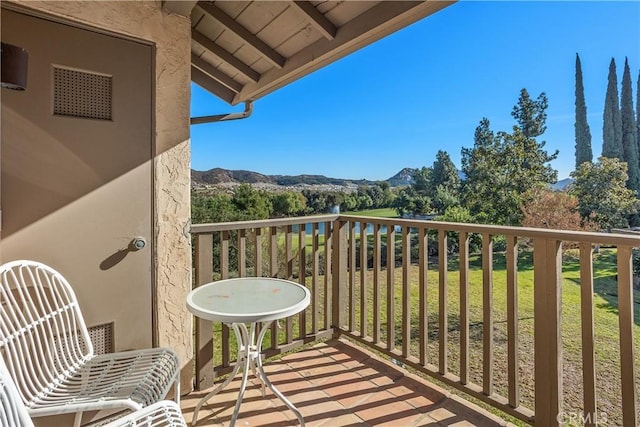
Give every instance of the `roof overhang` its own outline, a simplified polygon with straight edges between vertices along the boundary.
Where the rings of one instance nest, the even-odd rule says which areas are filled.
[[[190,15],[192,23],[191,61],[192,81],[231,104],[255,100],[392,33],[436,12],[455,1],[421,1],[165,1],[162,6],[170,12]]]

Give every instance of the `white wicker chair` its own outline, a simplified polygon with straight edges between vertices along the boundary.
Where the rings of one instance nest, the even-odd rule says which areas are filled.
[[[163,427],[186,427],[186,423],[177,404],[171,401],[160,401],[107,424],[103,427]],[[5,427],[35,427],[29,416],[16,387],[3,362],[0,358],[0,426]]]
[[[171,386],[175,383],[175,399],[179,404],[179,363],[176,355],[172,350],[161,348],[137,350],[94,356],[93,347],[75,295],[67,280],[58,272],[42,263],[31,261],[14,261],[0,266],[0,352],[30,417],[76,413],[75,426],[80,426],[83,411],[110,409],[124,409],[139,410],[165,398]]]
[[[0,426],[5,427],[35,427],[29,416],[14,383],[1,359],[0,361]]]
[[[179,407],[174,401],[161,401],[137,411],[131,414],[107,424],[105,427],[187,427],[186,423]]]

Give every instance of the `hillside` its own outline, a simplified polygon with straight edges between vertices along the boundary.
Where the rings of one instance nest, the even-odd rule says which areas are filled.
[[[407,186],[413,184],[413,176],[417,169],[413,168],[404,168],[397,173],[397,174],[386,180],[392,187],[401,186]]]
[[[241,170],[229,170],[221,168],[216,168],[206,171],[191,170],[192,186],[196,187],[200,186],[243,183],[256,184],[263,184],[274,187],[315,186],[349,187],[354,188],[360,185],[372,185],[376,182],[359,178],[359,180],[327,177],[323,175],[310,175],[306,174],[293,176],[285,175],[266,175],[251,171]],[[395,175],[385,180],[392,187],[407,186],[413,184],[413,174],[417,172],[415,168],[404,168]],[[555,190],[563,190],[574,180],[569,177],[549,186]],[[459,172],[461,179],[464,180],[464,174]]]
[[[550,185],[551,189],[558,191],[564,191],[570,183],[571,184],[574,180],[571,178],[566,178],[561,180],[560,180],[556,183]]]
[[[333,178],[322,175],[310,175],[306,174],[293,176],[285,175],[266,175],[255,172],[243,170],[229,170],[221,168],[215,168],[207,171],[191,170],[192,185],[215,185],[232,183],[267,184],[282,186],[287,186],[306,185],[313,186],[317,185],[348,186],[353,187],[361,185],[371,185],[375,183],[374,181],[359,179],[360,180],[353,179]],[[395,185],[390,182],[391,178],[387,180],[393,186]]]
[[[207,171],[200,171],[192,170],[191,175],[192,183],[199,184],[207,184],[212,185],[224,183],[268,183],[275,184],[275,181],[272,177],[251,171],[239,170],[230,170],[219,168],[215,168]]]

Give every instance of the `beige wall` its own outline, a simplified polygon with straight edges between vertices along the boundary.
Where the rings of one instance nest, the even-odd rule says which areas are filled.
[[[160,1],[111,2],[13,1],[9,2],[27,10],[40,11],[72,21],[154,43],[156,48],[155,69],[155,113],[154,117],[156,154],[154,161],[155,186],[154,193],[155,274],[156,322],[155,340],[158,345],[175,349],[183,363],[182,392],[190,391],[192,382],[192,317],[186,309],[184,302],[191,286],[191,256],[189,230],[190,206],[190,151],[189,128],[190,98],[190,23],[188,17],[162,12]]]

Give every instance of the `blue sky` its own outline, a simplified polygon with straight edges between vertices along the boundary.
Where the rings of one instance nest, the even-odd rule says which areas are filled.
[[[492,2],[460,1],[425,19],[256,101],[253,115],[246,120],[191,126],[192,169],[203,170],[219,167],[285,175],[314,174],[353,179],[387,179],[405,167],[431,166],[439,149],[446,150],[459,168],[461,147],[472,147],[474,130],[483,116],[488,118],[494,131],[511,129],[514,123],[510,113],[523,87],[534,97],[544,91],[549,99],[547,131],[540,139],[545,140],[548,151],[560,150],[559,158],[551,164],[563,179],[574,169],[575,54],[580,53],[594,157],[599,156],[602,148],[602,118],[609,62],[615,58],[620,86],[625,58],[629,59],[635,103],[640,62],[640,1],[537,1],[533,2],[505,1]],[[216,114],[243,110],[242,106],[231,107],[192,83],[192,116]]]

